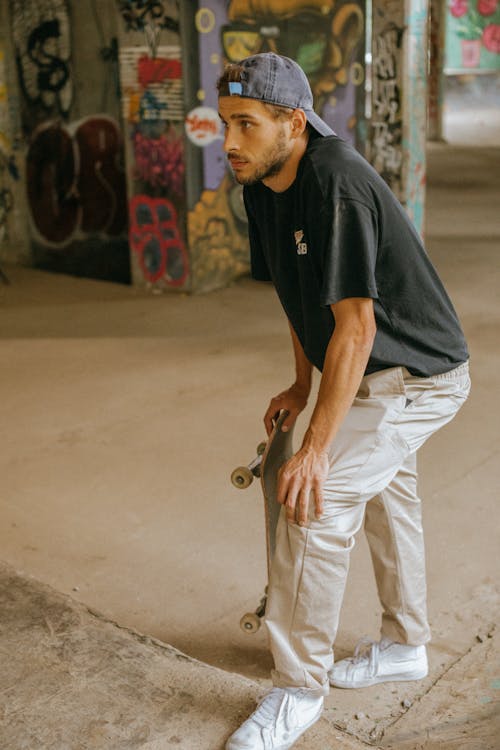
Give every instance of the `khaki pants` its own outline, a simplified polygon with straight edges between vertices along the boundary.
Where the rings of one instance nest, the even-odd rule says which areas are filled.
[[[355,400],[330,450],[330,473],[324,488],[325,503],[322,517],[318,521],[311,506],[308,528],[288,524],[283,510],[278,525],[276,550],[271,573],[266,621],[275,668],[273,675],[274,684],[281,687],[292,686],[310,689],[320,694],[328,693],[328,672],[333,664],[333,647],[355,534],[364,525],[371,552],[380,600],[383,608],[382,634],[397,642],[418,645],[426,643],[430,637],[426,606],[425,560],[420,501],[416,490],[416,451],[434,432],[451,420],[469,395],[470,383],[467,363],[450,372],[429,378],[411,376],[405,368],[392,368],[365,377]]]

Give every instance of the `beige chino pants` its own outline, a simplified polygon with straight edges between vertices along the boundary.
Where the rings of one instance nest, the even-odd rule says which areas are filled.
[[[324,487],[324,512],[320,519],[315,519],[314,506],[310,508],[308,527],[288,524],[283,510],[278,525],[276,550],[270,578],[266,622],[275,668],[272,679],[276,686],[308,688],[320,694],[328,694],[328,672],[333,664],[333,649],[355,533],[364,525],[372,556],[379,597],[383,608],[381,634],[397,642],[418,645],[426,643],[430,637],[426,606],[425,558],[420,500],[417,495],[416,450],[436,431],[452,419],[468,396],[470,385],[468,364],[464,364],[450,372],[429,378],[414,377],[404,367],[392,368],[365,377],[349,412],[330,449],[330,472]]]

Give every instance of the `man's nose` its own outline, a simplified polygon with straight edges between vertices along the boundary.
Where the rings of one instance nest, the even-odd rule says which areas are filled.
[[[238,151],[238,143],[237,145],[235,130],[229,126],[225,129],[224,140],[224,150],[227,154],[231,151]]]

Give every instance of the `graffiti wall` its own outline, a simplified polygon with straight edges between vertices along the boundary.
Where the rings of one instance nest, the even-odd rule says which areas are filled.
[[[184,113],[181,51],[179,46],[159,46],[154,50],[157,56],[153,58],[151,48],[147,46],[121,47],[120,64],[123,93],[122,101],[129,160],[129,203],[130,225],[129,237],[132,254],[132,274],[135,282],[162,288],[185,288],[189,280],[189,263],[185,239],[185,170],[183,136]]]
[[[188,230],[193,288],[203,290],[223,285],[231,279],[248,271],[249,259],[246,221],[241,188],[234,180],[223,155],[221,130],[217,110],[216,82],[225,64],[259,52],[271,51],[291,57],[298,61],[308,76],[313,91],[316,109],[338,134],[357,145],[364,143],[364,81],[365,23],[363,2],[346,2],[331,0],[298,0],[292,3],[275,0],[199,0],[193,21],[195,26],[192,34],[198,41],[199,63],[197,103],[186,115],[185,130],[191,147],[199,150],[202,167],[202,189],[188,215]]]
[[[52,115],[68,116],[73,98],[73,81],[71,67],[71,40],[68,0],[10,0],[11,23],[20,85],[24,96],[22,113],[24,131],[29,134],[33,126]]]
[[[408,3],[400,3],[396,0],[374,0],[372,36],[372,111],[369,156],[370,160],[404,206],[418,230],[422,232],[423,224],[425,181],[426,88],[427,80],[427,19],[428,3],[424,0],[414,0]]]
[[[130,280],[127,233],[128,220],[123,145],[120,124],[113,115],[119,100],[116,72],[117,48],[113,25],[116,15],[115,4],[101,3],[97,14],[96,0],[77,4],[67,0],[9,0],[9,17],[20,95],[21,138],[25,157],[26,194],[33,264],[40,268],[83,276],[126,282]]]
[[[160,290],[167,289],[188,289],[190,282],[190,267],[186,239],[186,200],[184,134],[183,69],[179,36],[179,21],[173,16],[174,4],[158,0],[120,0],[119,7],[124,27],[120,49],[120,76],[122,91],[122,112],[126,144],[129,205],[129,237],[133,282]],[[164,41],[167,33],[174,43],[166,45]]]
[[[66,125],[58,121],[48,121],[37,127],[32,135],[27,154],[27,188],[33,236],[39,244],[48,248],[63,249],[78,239],[82,240],[90,236],[106,239],[118,236],[126,230],[127,222],[125,177],[121,158],[123,147],[119,125],[110,117],[101,115],[89,117],[77,122]]]
[[[403,63],[404,14],[398,20],[391,16],[389,20],[380,14],[374,18],[372,57],[372,113],[371,126],[372,130],[371,147],[371,162],[399,199],[402,193],[402,185],[403,147],[402,143],[403,131],[402,87]]]
[[[475,70],[488,71],[500,70],[500,0],[450,0],[448,7],[446,30],[446,56],[445,65],[448,72],[459,71],[471,72]]]

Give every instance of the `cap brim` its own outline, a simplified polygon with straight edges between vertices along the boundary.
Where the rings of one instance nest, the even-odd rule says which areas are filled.
[[[309,123],[319,134],[323,136],[327,136],[336,135],[336,133],[328,126],[326,122],[319,117],[313,110],[304,110],[306,116]]]

